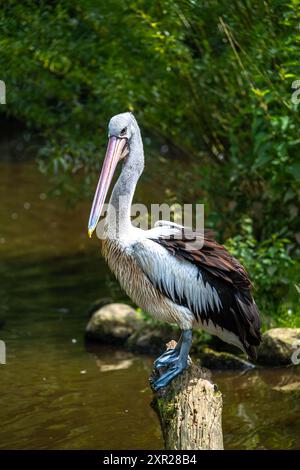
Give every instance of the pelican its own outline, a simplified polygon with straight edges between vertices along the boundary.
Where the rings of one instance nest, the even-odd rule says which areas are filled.
[[[112,191],[105,219],[104,238],[102,242],[102,253],[110,269],[115,275],[121,286],[136,305],[157,319],[178,325],[181,331],[181,335],[176,347],[163,353],[154,363],[154,367],[158,369],[163,368],[160,376],[152,385],[158,391],[188,367],[188,357],[192,342],[192,329],[200,328],[239,348],[252,360],[256,360],[256,348],[261,342],[259,311],[252,296],[252,284],[245,269],[224,247],[216,242],[209,232],[202,233],[201,248],[191,250],[183,228],[175,223],[162,221],[156,226],[148,230],[143,230],[131,224],[131,205],[136,186],[144,168],[144,152],[140,129],[132,113],[128,112],[111,117],[108,128],[108,145],[91,210],[88,227],[88,233],[91,237],[98,223],[117,164],[123,162],[121,173]]]

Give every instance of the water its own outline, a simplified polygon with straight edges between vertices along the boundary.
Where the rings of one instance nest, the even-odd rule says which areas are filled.
[[[48,183],[31,162],[12,163],[3,161],[0,165],[0,260],[0,320],[5,322],[0,332],[0,338],[7,343],[7,365],[1,365],[0,449],[162,449],[163,443],[158,420],[150,405],[152,397],[148,384],[152,358],[132,354],[105,346],[87,345],[84,341],[84,329],[87,322],[87,309],[96,298],[121,295],[116,287],[112,287],[110,274],[100,257],[97,240],[87,240],[86,227],[89,204],[81,203],[74,209],[66,209],[64,200],[46,198]],[[224,402],[223,423],[225,447],[229,449],[300,449],[300,368],[289,369],[269,369],[247,373],[233,372],[215,373],[214,379],[223,393]]]
[[[299,367],[290,368],[268,369],[256,370],[242,374],[237,372],[222,372],[214,374],[214,379],[223,393],[223,427],[225,448],[230,449],[300,449],[300,372]]]
[[[107,287],[109,274],[99,255],[98,242],[88,240],[86,232],[86,222],[88,207],[83,205],[75,210],[67,210],[61,200],[50,200],[45,197],[47,182],[31,163],[13,165],[3,162],[0,166],[1,200],[6,202],[0,209],[1,227],[0,231],[1,251],[0,319],[5,321],[4,328],[0,332],[0,338],[6,342],[7,352],[7,364],[1,366],[1,411],[0,448],[21,449],[101,449],[110,448],[115,449],[162,448],[162,440],[158,422],[154,412],[149,405],[152,397],[147,381],[151,366],[151,359],[101,347],[92,349],[84,343],[84,331],[88,318],[86,312],[94,300],[111,294]]]

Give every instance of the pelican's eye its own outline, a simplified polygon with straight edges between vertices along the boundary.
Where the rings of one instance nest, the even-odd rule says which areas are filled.
[[[120,133],[121,136],[124,136],[126,134],[127,130],[127,128],[126,127],[122,129]]]

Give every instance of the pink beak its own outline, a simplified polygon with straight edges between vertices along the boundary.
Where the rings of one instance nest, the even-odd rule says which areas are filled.
[[[110,136],[103,165],[92,205],[88,226],[88,231],[89,237],[91,237],[99,221],[105,200],[117,165],[120,160],[126,156],[127,140],[128,139]]]

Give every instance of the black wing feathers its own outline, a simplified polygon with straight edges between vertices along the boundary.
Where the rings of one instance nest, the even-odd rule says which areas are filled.
[[[259,345],[261,340],[259,312],[252,296],[252,284],[246,271],[242,265],[227,251],[225,247],[219,244],[214,240],[212,232],[206,231],[200,240],[203,242],[202,249],[190,249],[191,245],[191,241],[190,237],[185,237],[183,232],[181,239],[171,238],[161,238],[153,240],[163,246],[173,255],[180,259],[186,260],[197,266],[202,277],[205,283],[208,283],[216,289],[222,302],[222,313],[211,310],[207,312],[193,312],[196,318],[200,316],[202,321],[212,320],[215,325],[217,325],[234,333],[239,337],[251,359],[256,359],[256,351],[254,346]],[[179,297],[175,300],[181,305],[188,306],[188,301]],[[199,233],[196,239],[200,239]],[[169,293],[163,292],[165,295]]]

